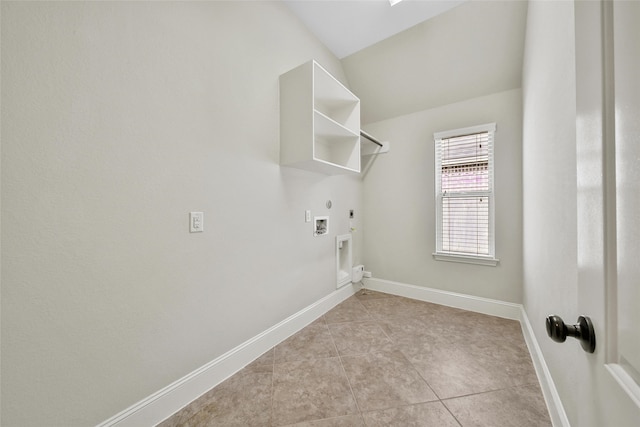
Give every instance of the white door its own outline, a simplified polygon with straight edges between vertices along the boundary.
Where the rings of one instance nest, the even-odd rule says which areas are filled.
[[[584,415],[580,416],[579,426],[640,426],[640,83],[640,1],[624,1],[576,2],[577,158],[578,194],[578,308],[582,314],[591,317],[596,327],[597,348],[594,357],[589,358],[591,382],[597,390],[591,390],[592,396],[576,390],[576,398],[594,396],[596,401],[584,400]]]
[[[611,319],[615,326],[617,337],[610,351],[609,360],[613,373],[635,398],[640,406],[640,189],[640,1],[621,1],[613,4],[613,27],[614,85],[615,149],[616,215],[617,283],[611,284],[616,290],[610,310],[617,313],[617,319]]]

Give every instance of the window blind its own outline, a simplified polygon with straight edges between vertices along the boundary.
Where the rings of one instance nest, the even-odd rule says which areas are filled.
[[[494,257],[493,230],[493,133],[494,126],[486,126],[463,130],[456,134],[454,130],[443,136],[436,135],[435,141],[436,167],[437,235],[436,253],[448,253],[482,257]]]

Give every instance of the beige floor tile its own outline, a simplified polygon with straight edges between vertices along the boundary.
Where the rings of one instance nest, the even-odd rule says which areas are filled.
[[[389,427],[393,426],[414,427],[430,427],[434,426],[441,427],[460,427],[456,420],[441,402],[425,403],[398,407],[379,411],[365,412],[363,415],[366,427]]]
[[[432,318],[421,318],[406,320],[396,317],[387,317],[381,321],[382,327],[397,347],[409,360],[440,398],[447,398],[500,389],[518,385],[537,383],[537,378],[518,322],[506,319],[444,307],[442,310],[448,313],[445,321],[437,323],[439,316]]]
[[[538,385],[531,385],[472,395],[443,401],[452,413],[464,427],[483,427],[492,426],[515,427],[540,427],[552,425],[542,394]]]
[[[273,365],[274,363],[274,359],[275,347],[262,354],[259,358],[258,358],[252,362],[249,366],[266,366]]]
[[[359,415],[350,415],[341,417],[319,420],[304,422],[292,425],[289,427],[363,427],[364,423],[362,417]]]
[[[272,378],[272,372],[254,372],[251,368],[240,372],[213,389],[165,422],[161,423],[158,427],[180,426],[184,427],[207,426],[235,426],[239,427],[254,426],[267,426],[271,424]]]
[[[406,318],[410,317],[429,316],[436,315],[442,311],[442,306],[401,297],[395,297],[391,298],[383,298],[360,300],[371,316],[377,319],[384,318],[389,316]]]
[[[346,322],[348,323],[329,324],[329,329],[334,341],[339,354],[342,356],[389,350],[393,350],[393,344],[376,322]]]
[[[495,377],[494,372],[488,372],[482,371],[482,367],[478,359],[472,354],[455,346],[445,346],[441,344],[424,353],[406,354],[407,357],[420,374],[429,384],[434,391],[441,399],[502,388],[506,386]]]
[[[519,356],[502,354],[497,349],[482,349],[470,344],[440,342],[433,347],[427,350],[423,347],[424,352],[418,352],[413,349],[402,348],[403,353],[441,399],[500,389],[518,385],[534,384],[537,380],[530,357],[526,353]]]
[[[324,315],[324,318],[328,324],[356,321],[370,320],[372,318],[361,302],[355,297],[350,297],[335,307]]]
[[[159,427],[228,426],[284,426],[311,427],[386,426],[459,425],[466,426],[548,426],[550,422],[519,322],[376,292],[351,297],[299,332],[268,351],[231,378],[205,394],[164,422]]]
[[[398,350],[388,352],[380,352],[354,356],[345,356],[341,358],[348,378],[361,411],[367,411],[390,408],[396,406],[438,400],[434,393],[402,354]]]
[[[406,346],[411,347],[423,343],[428,346],[434,343],[442,338],[446,330],[442,323],[438,319],[428,318],[424,316],[417,317],[386,316],[381,319],[377,319],[377,322],[389,338],[398,346]]]
[[[274,356],[276,364],[288,362],[317,359],[337,356],[337,352],[328,328],[324,321],[316,321],[276,346]]]
[[[388,294],[380,292],[367,289],[363,289],[359,291],[354,295],[360,300],[364,300],[373,299],[386,298],[395,297],[395,296]]]
[[[514,340],[523,340],[521,328],[519,322],[512,320],[460,310],[452,309],[448,309],[445,322],[441,322],[442,330],[442,336],[447,338],[453,342],[469,342],[484,343],[492,346],[494,342],[508,342]]]
[[[275,426],[279,426],[348,415],[358,415],[358,409],[348,382],[341,365],[340,359],[336,357],[316,360],[278,364],[274,366],[273,387],[273,422]]]

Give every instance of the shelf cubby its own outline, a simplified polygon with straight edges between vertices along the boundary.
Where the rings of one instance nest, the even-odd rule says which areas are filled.
[[[310,61],[280,76],[280,127],[281,131],[280,148],[280,164],[329,174],[348,173],[360,173],[360,100],[341,83],[315,61]]]

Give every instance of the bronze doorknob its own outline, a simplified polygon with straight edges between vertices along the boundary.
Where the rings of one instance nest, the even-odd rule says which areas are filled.
[[[583,316],[579,316],[576,324],[572,325],[566,325],[560,316],[554,315],[546,317],[546,328],[548,336],[553,340],[561,343],[565,341],[567,336],[573,337],[579,340],[583,349],[587,352],[592,353],[595,351],[596,340],[593,325],[589,317]]]

